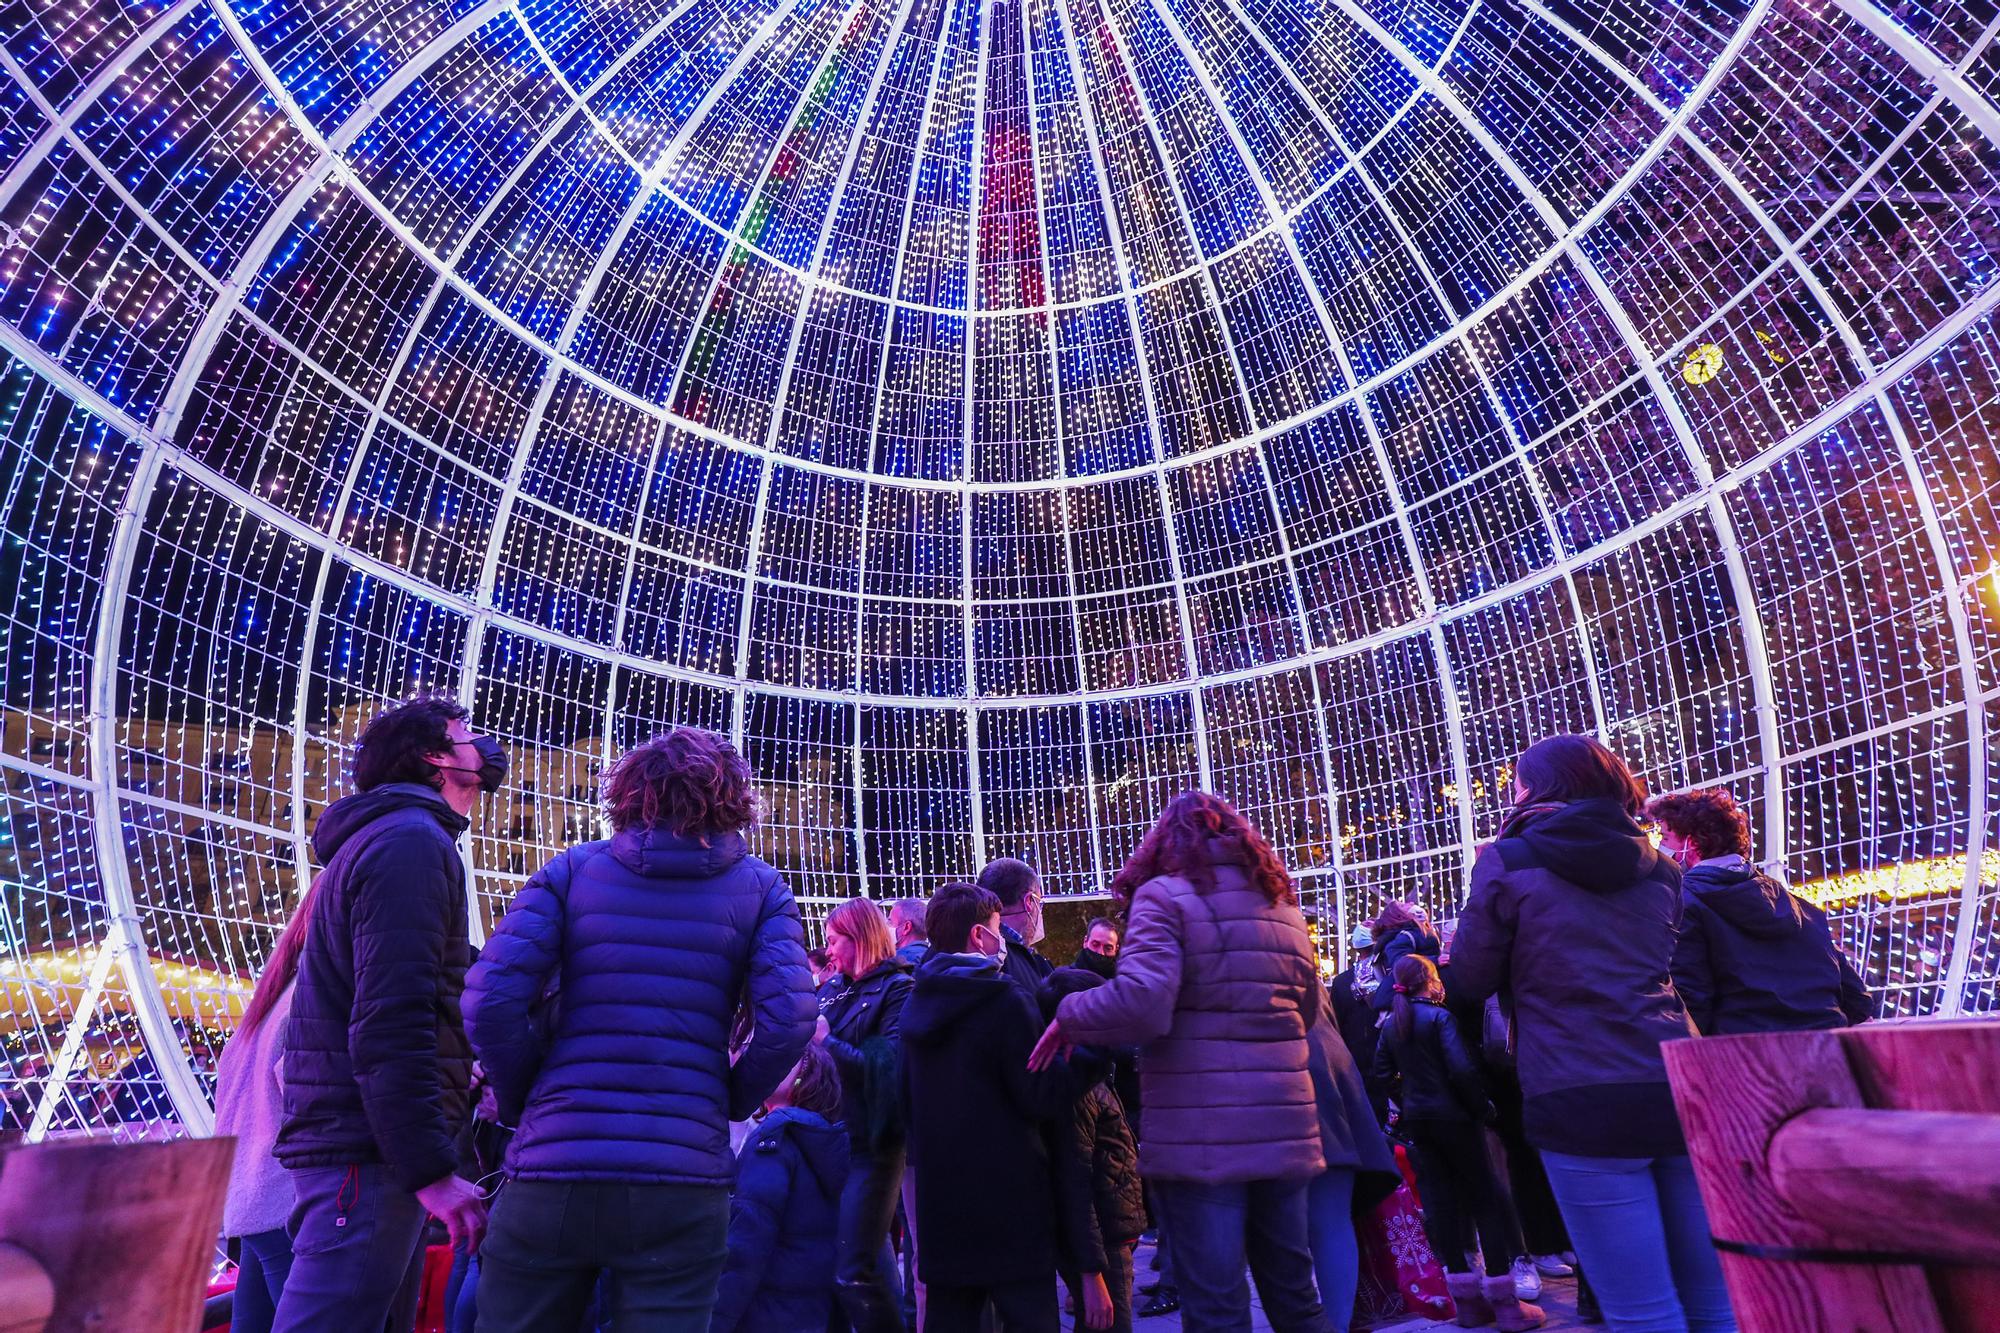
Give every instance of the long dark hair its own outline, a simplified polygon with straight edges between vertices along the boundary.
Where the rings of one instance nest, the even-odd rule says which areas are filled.
[[[1644,811],[1647,789],[1622,758],[1592,737],[1580,735],[1553,735],[1535,743],[1519,756],[1514,775],[1526,794],[1515,803],[1518,808],[1595,799],[1615,800],[1635,820]]]
[[[1412,953],[1400,958],[1393,968],[1392,977],[1394,989],[1391,1006],[1391,1021],[1400,1040],[1408,1042],[1414,1034],[1414,1004],[1416,1000],[1437,997],[1442,990],[1442,983],[1436,968],[1427,956]]]
[[[1218,841],[1234,850],[1248,877],[1274,905],[1293,901],[1293,891],[1289,874],[1274,850],[1249,820],[1223,799],[1202,791],[1188,791],[1172,799],[1109,886],[1115,899],[1126,904],[1141,885],[1159,876],[1174,875],[1190,880],[1201,892],[1212,890],[1214,861],[1208,843]]]

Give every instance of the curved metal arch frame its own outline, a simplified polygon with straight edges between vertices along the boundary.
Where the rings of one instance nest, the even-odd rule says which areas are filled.
[[[178,1047],[159,995],[156,979],[133,959],[145,957],[143,934],[135,914],[137,908],[122,852],[120,802],[122,794],[114,774],[116,747],[114,715],[116,672],[132,564],[137,552],[141,518],[162,470],[169,465],[179,468],[185,461],[170,441],[175,415],[184,406],[207,353],[232,310],[240,309],[240,297],[219,300],[211,309],[211,318],[204,326],[207,337],[198,339],[180,368],[180,379],[170,397],[175,403],[172,413],[163,409],[156,426],[131,431],[131,418],[98,399],[68,373],[13,336],[4,338],[9,352],[30,363],[54,384],[98,410],[121,429],[128,430],[143,441],[144,452],[136,475],[122,507],[113,539],[112,559],[105,573],[103,611],[93,654],[92,711],[90,742],[94,773],[91,787],[94,818],[107,896],[114,909],[114,925],[126,950],[119,961],[131,988],[148,1041],[158,1041],[165,1050]],[[1983,752],[1983,709],[1986,701],[1977,688],[1976,673],[1970,658],[1964,608],[1953,599],[1954,635],[1965,692],[1963,703],[1970,725],[1981,728],[1973,734],[1971,769],[1974,812],[1969,837],[1974,854],[1958,929],[1958,947],[1954,952],[1955,977],[1947,979],[1946,1005],[1957,1005],[1964,978],[1966,946],[1975,927],[1975,904],[1979,858],[1986,832],[1982,814],[1985,794],[1980,759]],[[1935,499],[1915,462],[1913,451],[1881,386],[1899,365],[1913,364],[1930,355],[1994,307],[1995,301],[1984,300],[1962,308],[1957,317],[1938,327],[1910,353],[1886,364],[1869,363],[1878,373],[1871,380],[1875,393],[1846,395],[1835,405],[1843,414],[1853,410],[1856,398],[1873,399],[1882,405],[1896,435],[1900,456],[1922,498],[1926,534],[1940,563],[1939,573],[1947,586],[1955,586],[1936,511]],[[1945,98],[1968,115],[1983,132],[2000,143],[2000,119],[1989,102],[1965,82],[1961,71],[1945,63],[1933,50],[1905,32],[1886,15],[1863,0],[1838,0],[1839,7],[1924,72]],[[169,1070],[166,1075],[177,1107],[192,1126],[201,1126],[207,1104],[189,1070],[182,1079]],[[268,68],[258,57],[237,24],[231,29],[248,59],[258,66],[268,88],[287,109],[295,125],[310,134],[311,123],[303,118]],[[100,80],[89,94],[67,109],[59,123],[50,125],[39,150],[45,154],[111,81],[109,77]],[[308,175],[314,189],[339,172],[337,152],[323,142],[322,156]],[[333,558],[343,554],[337,546],[338,520],[331,532],[314,536],[313,543],[326,554],[321,566],[322,583]],[[232,494],[246,509],[261,510],[266,508],[221,478],[212,476],[199,478],[225,495]],[[149,41],[167,28],[188,7],[183,4],[163,13],[148,27]],[[1198,699],[1202,687],[1213,682],[1198,677],[1147,693],[1177,693],[1187,689]],[[1737,469],[1729,477],[1708,479],[1705,496],[1711,499],[1745,475],[1745,469]],[[266,257],[283,228],[267,222],[268,239],[261,238],[252,250],[261,245]],[[1767,453],[1775,459],[1789,453],[1803,434],[1795,431],[1793,439],[1773,446]],[[736,696],[737,727],[741,727],[741,704],[748,685],[739,679]],[[1299,662],[1287,662],[1259,669],[1252,675],[1297,668]],[[766,488],[771,470],[780,459],[776,454],[767,454],[763,475]],[[351,490],[356,469],[350,468],[341,503],[343,512]],[[700,680],[695,674],[654,669],[651,673]],[[572,121],[573,111],[559,117],[550,134]],[[257,271],[246,259],[232,279]],[[432,301],[449,277],[449,268],[440,273]],[[287,222],[296,210],[281,209],[271,216]],[[1106,693],[1105,698],[1141,697],[1133,691]],[[302,765],[303,742],[295,736],[294,755]],[[1615,545],[1620,550],[1637,538],[1627,533]],[[1855,338],[1850,324],[1841,330],[1844,341]],[[562,367],[552,363],[545,372],[551,380]],[[223,293],[242,291],[234,281],[224,285]],[[1407,637],[1415,627],[1399,626],[1397,637]],[[1741,183],[1726,177],[1733,191],[1743,194]],[[1586,47],[1602,64],[1607,62],[1601,51]],[[432,589],[418,588],[433,600],[441,600]],[[746,573],[746,603],[754,568]],[[1059,702],[1071,703],[1089,696],[1064,697]],[[1027,701],[1009,699],[1008,706],[1021,706]],[[1775,751],[1766,749],[1767,769]],[[1231,441],[1229,448],[1243,447],[1244,441]],[[577,648],[595,652],[592,646],[578,644]],[[1548,582],[1546,577],[1537,578],[1535,586]],[[534,159],[532,155],[523,158],[522,167]],[[668,428],[668,419],[662,419],[661,432]],[[431,49],[444,50],[443,43],[435,43]],[[1567,569],[1558,569],[1558,576],[1567,577]],[[1398,514],[1406,519],[1406,511],[1399,505]],[[1391,49],[1401,45],[1390,38]],[[1546,569],[1537,573],[1547,577],[1551,571]],[[502,6],[486,6],[497,13]],[[1622,193],[1622,187],[1613,192],[1613,198]],[[1463,608],[1453,607],[1452,612],[1463,613]],[[1746,602],[1746,608],[1754,608],[1754,602]],[[301,783],[295,789],[302,798]],[[1365,387],[1357,386],[1356,392],[1365,392]],[[1466,329],[1455,331],[1463,338]],[[802,297],[801,308],[810,300]],[[1153,470],[1164,479],[1157,465]],[[300,198],[311,195],[305,189]],[[907,705],[910,700],[895,701]]]

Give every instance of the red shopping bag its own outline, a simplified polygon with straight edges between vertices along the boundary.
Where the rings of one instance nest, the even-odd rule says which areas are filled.
[[[1402,1149],[1397,1147],[1397,1162],[1406,1180],[1368,1216],[1356,1222],[1361,1266],[1354,1327],[1360,1328],[1382,1318],[1408,1314],[1440,1319],[1452,1318],[1452,1306],[1447,1293],[1444,1269],[1433,1253],[1423,1228],[1417,1195],[1411,1182],[1412,1174]]]

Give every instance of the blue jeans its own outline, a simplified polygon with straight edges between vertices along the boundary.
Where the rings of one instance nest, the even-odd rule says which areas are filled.
[[[1323,1312],[1314,1281],[1313,1257],[1308,1245],[1307,1179],[1208,1184],[1167,1179],[1155,1183],[1164,1227],[1173,1237],[1175,1272],[1182,1300],[1182,1326],[1186,1333],[1250,1333],[1250,1288],[1244,1274],[1247,1262],[1273,1333],[1334,1333]]]
[[[426,1210],[412,1192],[399,1185],[386,1166],[375,1163],[291,1170],[295,1199],[289,1227],[293,1257],[272,1327],[282,1333],[345,1333],[382,1327],[408,1328],[413,1322],[421,1284],[404,1281],[418,1259]]]
[[[1737,1326],[1689,1158],[1685,1155],[1654,1158],[1595,1158],[1543,1151],[1543,1163],[1577,1255],[1602,1306],[1608,1325],[1619,1333],[1735,1333]]]
[[[283,1228],[241,1237],[237,1283],[231,1306],[231,1333],[270,1333],[278,1304],[292,1263],[292,1250],[289,1236]]]
[[[1351,1167],[1330,1168],[1314,1179],[1308,1188],[1308,1216],[1309,1242],[1320,1298],[1326,1319],[1337,1330],[1346,1330],[1351,1324],[1358,1286],[1359,1252],[1351,1209],[1355,1172]]]

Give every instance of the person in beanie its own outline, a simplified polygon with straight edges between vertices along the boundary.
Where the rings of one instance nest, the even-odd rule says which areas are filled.
[[[458,1175],[458,1133],[468,1114],[471,1056],[459,1007],[471,951],[465,865],[457,845],[480,793],[498,790],[508,767],[499,742],[471,731],[466,710],[448,699],[426,696],[385,711],[361,733],[354,766],[356,793],[331,804],[313,827],[313,844],[323,868],[305,909],[306,923],[283,1048],[283,1120],[274,1154],[290,1173],[295,1199],[289,1225],[293,1255],[273,1324],[287,1333],[410,1325],[418,1286],[404,1280],[416,1261],[426,1215],[440,1218],[458,1249],[477,1249],[485,1231],[485,1206],[477,1187]]]
[[[1661,831],[1661,849],[1682,867],[1682,919],[1673,960],[1673,983],[1702,1033],[1719,1034],[1828,1029],[1866,1022],[1879,1016],[1879,1005],[1845,954],[1834,943],[1825,913],[1750,863],[1751,833],[1748,816],[1727,791],[1711,789],[1658,796],[1649,801],[1645,812]]]

